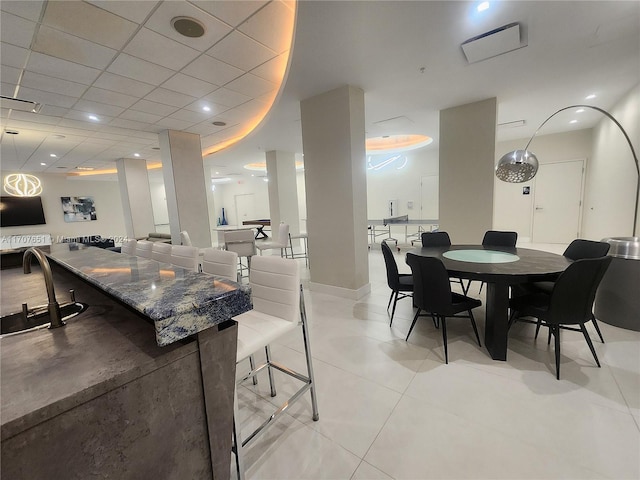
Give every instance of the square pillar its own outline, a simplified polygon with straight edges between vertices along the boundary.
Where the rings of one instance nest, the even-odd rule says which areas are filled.
[[[269,205],[271,224],[271,229],[275,240],[281,241],[277,236],[279,223],[284,223],[290,225],[290,234],[297,234],[300,232],[299,223],[299,215],[297,191],[297,185],[295,161],[295,154],[291,152],[275,151],[268,151],[266,154],[266,160],[268,180]]]
[[[134,238],[147,237],[149,233],[155,232],[155,226],[146,160],[140,159],[123,158],[117,160],[116,163],[120,193],[123,209],[123,213],[127,237]]]

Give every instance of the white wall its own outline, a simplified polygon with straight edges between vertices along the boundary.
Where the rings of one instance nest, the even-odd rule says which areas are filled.
[[[165,233],[170,233],[169,222],[169,217],[164,184],[162,181],[150,181],[151,200],[153,209],[154,221],[156,232]]]
[[[269,206],[268,185],[262,178],[254,177],[244,178],[244,177],[225,184],[216,184],[214,194],[214,203],[216,207],[215,218],[222,218],[221,208],[225,208],[225,216],[229,225],[237,225],[237,221],[235,207],[235,196],[243,194],[254,194],[256,219],[270,218],[269,213]]]
[[[517,184],[508,183],[501,181],[494,176],[494,215],[493,228],[499,230],[510,230],[517,231],[519,239],[526,241],[530,239],[532,232],[533,201],[535,190],[535,178],[528,182]],[[572,160],[587,159],[587,165],[591,156],[592,130],[588,129],[565,133],[536,136],[528,149],[536,154],[540,164]],[[524,148],[530,138],[521,139],[496,143],[496,164],[503,155],[513,150]],[[526,185],[530,187],[530,195],[523,195],[523,189]]]
[[[8,235],[46,233],[51,234],[55,243],[57,237],[72,236],[100,235],[104,237],[124,237],[126,233],[118,183],[114,181],[106,181],[79,179],[57,174],[40,174],[36,175],[41,179],[43,187],[42,200],[46,223],[45,225],[14,227],[8,227],[2,228],[1,235]],[[64,221],[61,200],[62,196],[90,196],[94,199],[97,217],[96,221],[76,222],[68,223]],[[7,174],[12,172],[1,172],[2,178]]]
[[[624,236],[632,236],[633,212],[638,176],[630,148],[622,133],[612,120],[604,117],[594,129],[593,138],[593,154],[587,168],[585,205],[583,223],[583,232],[585,237],[597,240],[607,237]],[[629,136],[637,154],[640,154],[640,85],[637,85],[612,108],[608,110],[621,124]]]

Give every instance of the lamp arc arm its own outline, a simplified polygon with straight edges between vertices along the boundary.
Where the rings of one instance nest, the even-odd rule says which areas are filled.
[[[637,228],[638,209],[640,197],[640,167],[637,155],[630,138],[625,130],[615,117],[605,110],[595,106],[579,104],[565,107],[558,110],[551,115],[545,120],[541,124],[529,140],[524,150],[527,151],[532,141],[544,125],[553,117],[559,113],[566,110],[576,108],[588,108],[600,112],[614,122],[623,134],[629,145],[635,164],[636,171],[638,176],[636,190],[633,229],[633,236],[636,236]]]

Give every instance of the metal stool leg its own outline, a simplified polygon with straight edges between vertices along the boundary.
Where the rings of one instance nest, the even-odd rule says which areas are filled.
[[[267,366],[268,373],[270,385],[270,391],[271,397],[275,397],[277,394],[272,369],[270,365],[271,361],[271,357],[270,346],[268,345],[266,346],[265,347],[265,351]]]

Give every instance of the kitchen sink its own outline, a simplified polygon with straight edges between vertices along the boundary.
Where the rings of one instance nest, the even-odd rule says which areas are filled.
[[[43,306],[36,307],[28,311],[15,313],[0,317],[0,335],[4,336],[6,335],[19,333],[49,327],[50,321],[47,304]],[[70,319],[82,313],[88,308],[87,304],[79,302],[70,302],[60,306],[61,317],[63,321]]]

